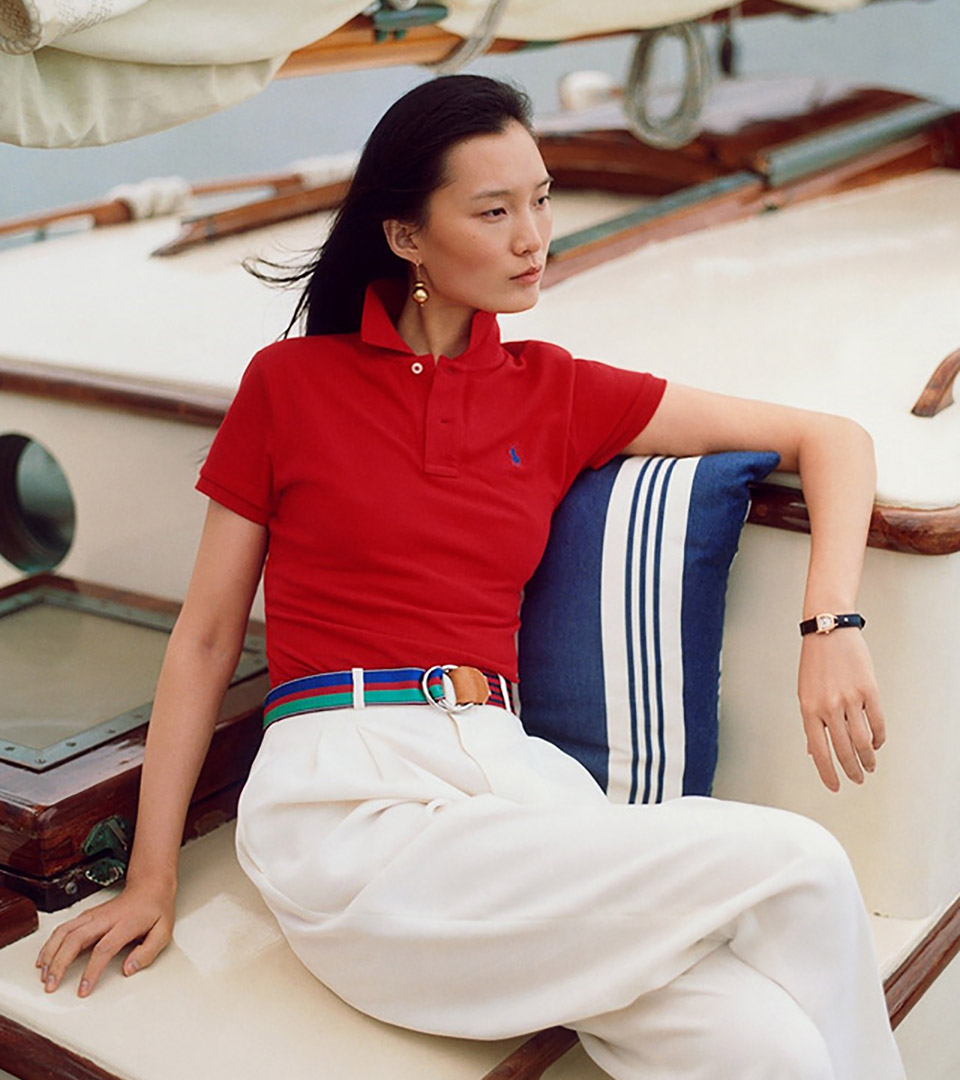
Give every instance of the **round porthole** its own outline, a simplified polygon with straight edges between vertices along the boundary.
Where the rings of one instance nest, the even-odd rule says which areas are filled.
[[[73,541],[75,525],[75,505],[66,477],[57,460],[39,443],[21,434],[0,435],[0,553],[7,561],[27,572],[51,570],[64,559]]]

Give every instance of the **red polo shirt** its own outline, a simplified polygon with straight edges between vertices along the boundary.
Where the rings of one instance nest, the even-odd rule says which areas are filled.
[[[413,354],[394,327],[403,302],[404,282],[386,278],[367,287],[360,332],[289,339],[266,347],[252,359],[200,472],[197,488],[233,511],[270,529],[265,579],[268,660],[272,685],[310,673],[359,667],[428,666],[438,663],[473,664],[517,679],[515,642],[521,590],[539,563],[555,506],[581,469],[601,466],[633,440],[653,415],[666,385],[662,379],[576,358],[556,345],[537,341],[501,342],[495,314],[476,311],[467,350],[454,359]]]

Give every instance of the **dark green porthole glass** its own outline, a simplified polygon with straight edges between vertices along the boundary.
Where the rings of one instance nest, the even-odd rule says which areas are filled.
[[[22,434],[0,434],[0,555],[20,569],[30,573],[50,570],[62,562],[71,547],[75,528],[75,505],[66,476],[57,461],[42,444]]]

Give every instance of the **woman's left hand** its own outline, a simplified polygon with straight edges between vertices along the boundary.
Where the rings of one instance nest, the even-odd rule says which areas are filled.
[[[885,724],[872,663],[863,635],[859,630],[843,628],[827,634],[808,634],[803,638],[799,671],[798,692],[808,751],[812,757],[822,781],[833,792],[839,791],[840,784],[833,758],[834,753],[845,774],[855,783],[863,783],[865,772],[874,772],[876,765],[876,752],[885,742]]]

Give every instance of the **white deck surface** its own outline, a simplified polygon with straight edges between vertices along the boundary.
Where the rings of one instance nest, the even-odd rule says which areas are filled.
[[[89,1000],[74,995],[82,967],[78,963],[55,995],[45,995],[33,964],[41,943],[56,925],[99,900],[90,897],[67,912],[41,916],[41,932],[0,951],[0,1013],[91,1059],[121,1077],[142,1080],[169,1080],[173,1077],[203,1077],[207,1080],[258,1080],[279,1075],[289,1080],[389,1080],[418,1077],[428,1080],[477,1080],[522,1040],[492,1044],[426,1037],[373,1021],[350,1008],[319,984],[299,963],[280,936],[276,923],[240,870],[233,851],[233,826],[225,826],[185,848],[175,942],[152,967],[127,979],[114,964]]]
[[[932,171],[653,245],[545,289],[534,310],[500,317],[504,340],[531,337],[560,342],[576,354],[649,370],[703,388],[851,415],[872,431],[877,447],[880,502],[925,508],[960,505],[960,404],[924,420],[909,411],[938,363],[960,344],[960,170]],[[240,236],[172,258],[151,260],[148,253],[178,232],[172,219],[106,229],[0,252],[1,356],[233,389],[251,353],[275,337],[286,323],[294,298],[268,289],[240,270],[241,259],[257,251],[288,259],[317,245],[329,224],[330,215],[317,215],[262,233]],[[622,200],[586,195],[557,202],[557,235],[625,206]]]
[[[281,937],[274,920],[240,870],[233,851],[233,825],[227,825],[184,848],[175,942],[150,969],[125,979],[115,961],[92,996],[84,1001],[74,996],[82,965],[76,964],[58,993],[45,995],[33,964],[41,943],[56,925],[110,893],[88,898],[66,912],[41,915],[41,931],[0,951],[0,1013],[91,1059],[126,1080],[170,1080],[172,1076],[203,1077],[207,1080],[260,1080],[267,1075],[290,1080],[452,1080],[478,1080],[522,1040],[487,1043],[423,1036],[374,1021],[354,1011],[319,984],[298,962]],[[932,923],[934,919],[913,921],[873,919],[875,939],[884,974],[894,969]],[[547,1072],[547,1080],[602,1080],[603,1075],[578,1048]]]
[[[935,170],[649,246],[544,290],[538,305],[528,312],[500,317],[504,338],[549,338],[576,353],[627,367],[652,370],[677,381],[715,391],[848,415],[862,423],[874,436],[878,463],[878,501],[921,508],[960,504],[960,406],[951,406],[933,418],[916,418],[909,412],[936,366],[960,344],[960,171]]]

